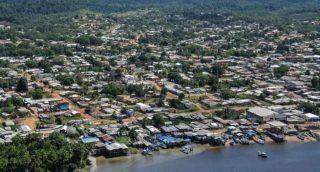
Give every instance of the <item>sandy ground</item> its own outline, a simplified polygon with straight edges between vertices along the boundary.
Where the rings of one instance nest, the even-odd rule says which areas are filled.
[[[19,119],[18,123],[21,124],[29,126],[32,130],[35,130],[36,128],[36,124],[38,120],[38,118],[34,116],[29,117],[20,119]]]

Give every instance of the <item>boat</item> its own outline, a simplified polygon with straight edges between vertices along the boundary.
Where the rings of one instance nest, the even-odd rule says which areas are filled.
[[[283,134],[278,134],[270,132],[266,132],[267,135],[273,140],[277,143],[285,142],[285,138]]]
[[[210,142],[211,145],[216,146],[224,146],[226,141],[221,137],[214,137]]]
[[[162,143],[161,142],[159,146],[164,149],[167,149],[168,148],[166,144]]]
[[[253,140],[257,143],[263,145],[265,144],[265,141],[257,137],[253,137]]]
[[[297,138],[301,140],[304,140],[306,138],[302,135],[298,135]]]
[[[181,147],[180,151],[186,154],[188,154],[193,151],[193,147],[190,145],[186,145],[182,147]]]
[[[160,150],[159,145],[155,144],[154,144],[150,147],[152,151],[159,151]]]
[[[148,155],[152,155],[152,151],[150,149],[146,148],[147,149],[143,149],[142,154],[142,155],[147,156]]]
[[[236,144],[240,142],[241,141],[237,138],[233,138],[234,143]]]
[[[265,141],[261,139],[260,139],[256,142],[259,144],[264,145],[265,143]]]
[[[234,146],[235,144],[234,140],[233,142],[232,140],[229,144],[231,145],[229,146]]]
[[[249,145],[249,140],[245,138],[241,138],[243,139],[240,139],[240,144],[247,145]]]
[[[258,156],[263,158],[267,158],[268,157],[266,153],[261,151],[258,151]]]

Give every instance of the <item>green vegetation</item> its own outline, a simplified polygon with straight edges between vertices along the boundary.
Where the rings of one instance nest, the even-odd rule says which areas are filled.
[[[116,98],[117,95],[121,95],[124,91],[123,87],[121,85],[117,85],[117,84],[112,83],[107,85],[103,88],[102,93],[105,94],[110,97],[115,98]]]
[[[165,121],[164,121],[163,117],[159,114],[155,114],[152,119],[154,127],[155,126],[156,127],[160,127],[164,126]]]
[[[139,97],[143,97],[145,95],[145,91],[143,87],[143,85],[135,85],[131,84],[127,86],[126,87],[126,91],[130,94],[134,94]]]
[[[27,170],[34,171],[47,171],[74,170],[77,168],[81,168],[85,167],[88,163],[88,158],[90,146],[82,143],[71,143],[66,140],[63,135],[57,133],[53,133],[47,138],[41,139],[41,136],[38,134],[31,134],[24,138],[20,136],[16,136],[13,140],[13,142],[9,145],[0,144],[0,165],[1,169],[5,169],[7,171],[23,171]]]
[[[320,89],[320,78],[315,76],[314,76],[311,81],[312,87],[319,91]]]
[[[117,137],[116,140],[117,142],[122,143],[128,145],[132,144],[131,143],[131,141],[129,137]]]
[[[300,102],[299,107],[299,108],[305,112],[306,113],[311,113],[318,114],[320,113],[320,109],[319,106],[316,105],[312,103],[308,102]]]
[[[71,76],[67,75],[61,75],[57,76],[58,81],[59,80],[62,85],[69,86],[75,83],[75,78]]]
[[[214,115],[219,117],[223,119],[228,119],[232,120],[239,119],[242,114],[239,112],[233,109],[227,108],[224,109],[220,111],[216,111]]]
[[[34,40],[38,39],[60,41],[74,40],[83,45],[99,45],[102,43],[100,39],[90,34],[77,37],[73,36],[74,31],[78,29],[72,22],[72,18],[82,19],[80,12],[86,11],[108,15],[115,12],[124,12],[152,8],[158,11],[157,13],[182,15],[184,18],[192,20],[207,20],[216,24],[222,24],[224,17],[234,16],[233,20],[242,20],[250,22],[258,22],[262,24],[269,24],[276,25],[283,30],[290,30],[293,26],[302,32],[316,30],[320,27],[301,23],[305,20],[318,18],[318,0],[301,1],[293,0],[260,0],[256,1],[246,0],[241,1],[235,0],[152,0],[148,1],[134,0],[124,0],[120,1],[108,0],[18,0],[0,0],[0,21],[7,21],[17,26],[11,31],[0,31],[0,39],[10,39],[14,41],[18,37],[22,37]],[[175,30],[171,32],[165,31],[150,38],[141,37],[139,41],[141,44],[146,43],[152,43],[164,46],[169,45],[175,45],[179,40],[188,39],[191,35],[183,30]],[[69,51],[61,50],[55,51],[56,48],[51,48],[47,44],[44,49],[17,48],[4,46],[0,46],[0,54],[21,55],[29,56],[37,54],[49,55],[53,53],[65,54],[69,54]],[[212,55],[216,53],[211,50],[200,46],[196,44],[180,44],[179,53],[188,56],[193,55]],[[247,57],[254,57],[256,54],[251,51],[234,51],[232,55],[237,55]],[[115,54],[123,48],[112,47],[110,53]],[[286,51],[285,42],[276,49],[279,51]],[[24,33],[18,32],[21,26],[28,28]],[[171,19],[172,21],[180,24],[179,20]],[[237,38],[237,42],[241,43],[241,39]],[[254,36],[254,33],[245,33],[250,34]],[[145,21],[139,20],[140,23]]]
[[[20,78],[17,84],[16,89],[17,92],[24,92],[28,91],[28,83],[27,79],[23,77],[24,78]]]
[[[289,71],[289,67],[286,65],[282,65],[279,67],[274,69],[274,76],[278,78],[283,77],[281,76],[287,75],[285,74]]]
[[[0,66],[1,68],[5,68],[9,67],[9,61],[8,60],[4,60],[0,59]]]
[[[79,37],[76,40],[76,42],[82,45],[88,46],[89,45],[100,45],[102,44],[102,40],[96,37],[88,35],[83,35]]]
[[[224,74],[224,68],[220,65],[214,65],[211,69],[212,74],[218,76],[220,76]]]
[[[190,45],[184,45],[178,49],[177,55],[178,54],[184,56],[191,57],[193,55],[202,56],[206,56],[213,55],[215,54],[211,51],[207,49],[200,46],[201,45],[192,44]]]
[[[16,109],[24,105],[23,99],[13,96],[9,98],[5,101],[1,101],[0,104],[0,112],[12,113],[15,112]]]
[[[42,99],[44,95],[44,92],[42,88],[36,88],[32,90],[30,90],[28,94],[34,99]]]
[[[221,98],[225,99],[226,100],[230,99],[231,98],[235,98],[236,96],[236,94],[234,92],[227,88],[224,88],[220,90],[220,94]]]
[[[169,100],[169,102],[170,106],[176,109],[183,110],[187,109],[186,108],[185,104],[182,103],[180,99],[173,99]]]

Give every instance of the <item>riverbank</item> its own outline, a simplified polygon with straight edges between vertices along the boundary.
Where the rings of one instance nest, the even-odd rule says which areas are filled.
[[[212,147],[207,144],[205,145],[194,145],[194,147],[193,151],[189,154],[185,154],[180,151],[180,148],[161,149],[160,151],[155,152],[150,156],[144,156],[140,153],[127,156],[118,157],[110,158],[106,158],[102,156],[98,157],[95,158],[95,164],[91,165],[90,171],[96,171],[102,167],[111,167],[114,169],[121,168],[119,169],[128,168],[134,164],[136,164],[141,161],[145,162],[140,166],[144,166],[153,165],[158,163],[162,163],[168,161],[195,155],[208,150]]]
[[[126,171],[126,169],[137,168],[143,168],[149,166],[153,166],[159,164],[177,160],[178,159],[191,157],[204,152],[211,151],[217,151],[230,148],[231,147],[236,149],[237,148],[241,149],[244,147],[252,147],[261,146],[262,150],[265,147],[273,147],[278,145],[280,146],[291,145],[304,144],[316,141],[308,138],[304,140],[306,141],[302,141],[294,136],[286,136],[287,142],[282,144],[278,144],[274,142],[270,139],[266,139],[265,145],[252,144],[250,145],[240,145],[230,146],[228,143],[224,146],[211,146],[208,144],[194,144],[194,151],[189,154],[185,154],[180,151],[180,148],[162,149],[157,152],[153,152],[153,155],[149,156],[144,156],[140,154],[135,154],[127,156],[117,157],[113,158],[97,157],[95,159],[95,164],[91,165],[90,171],[101,171],[102,168],[105,171]]]

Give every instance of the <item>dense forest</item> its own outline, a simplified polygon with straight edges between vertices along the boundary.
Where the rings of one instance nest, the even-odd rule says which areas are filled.
[[[9,22],[13,26],[11,32],[0,33],[0,39],[7,39],[14,40],[23,28],[25,37],[32,40],[41,38],[47,40],[64,40],[68,39],[66,35],[71,35],[76,28],[73,24],[72,19],[82,11],[88,11],[102,14],[108,16],[111,14],[136,10],[143,9],[154,9],[166,15],[180,15],[187,19],[191,19],[209,21],[216,24],[224,24],[224,18],[228,16],[232,16],[234,21],[239,19],[250,22],[256,22],[267,25],[275,25],[282,29],[289,29],[294,22],[296,29],[301,32],[319,30],[319,27],[312,25],[303,23],[304,20],[314,19],[319,17],[320,9],[320,0],[311,0],[307,1],[293,0],[151,0],[147,1],[141,0],[52,0],[0,0],[0,22]],[[173,23],[177,24],[178,20],[175,20]]]
[[[314,0],[303,1],[299,0],[147,0],[149,1],[141,0],[59,0],[0,0],[0,20],[5,20],[20,23],[31,21],[35,21],[40,18],[48,18],[48,15],[52,15],[71,14],[82,9],[90,10],[107,14],[115,12],[121,12],[131,10],[147,8],[157,8],[168,12],[197,13],[200,15],[204,13],[212,13],[235,14],[240,17],[249,18],[253,20],[272,21],[283,21],[295,19],[304,19],[318,17],[320,8],[320,0]]]
[[[28,170],[33,171],[45,171],[43,170],[55,171],[66,170],[71,171],[77,168],[81,167],[85,167],[88,163],[87,157],[88,157],[90,148],[89,146],[81,143],[71,143],[66,140],[64,136],[58,133],[52,133],[48,138],[42,139],[39,134],[31,134],[24,138],[17,136],[13,139],[13,143],[9,145],[0,144],[0,164],[1,170],[8,171],[24,171]]]

